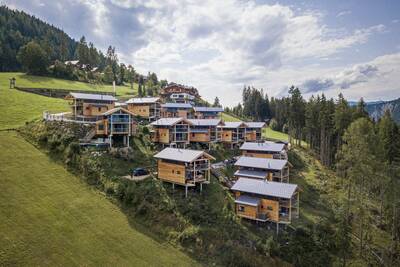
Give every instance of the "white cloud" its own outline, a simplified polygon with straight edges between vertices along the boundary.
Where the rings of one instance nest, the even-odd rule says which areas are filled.
[[[345,10],[340,12],[336,15],[337,18],[338,16],[338,18],[343,16],[350,15],[352,12],[349,10]]]
[[[122,61],[132,65],[143,74],[153,70],[162,78],[198,87],[202,95],[211,102],[215,96],[219,96],[224,105],[233,105],[240,101],[242,88],[245,84],[265,88],[270,95],[277,95],[286,87],[320,77],[319,86],[330,87],[329,80],[331,73],[341,73],[341,68],[323,67],[333,58],[340,57],[341,52],[350,49],[356,49],[359,44],[366,43],[371,36],[385,31],[385,25],[379,25],[348,31],[344,29],[333,29],[324,24],[324,14],[317,11],[306,11],[290,6],[261,4],[251,1],[227,0],[223,1],[205,0],[200,2],[193,0],[182,1],[174,0],[102,0],[40,1],[52,6],[43,11],[34,1],[22,2],[10,0],[11,4],[42,15],[56,25],[61,26],[67,25],[67,33],[70,28],[75,36],[86,35],[87,39],[104,49],[110,44],[115,45]],[[343,84],[353,88],[352,80],[343,74]],[[360,75],[351,78],[362,80]],[[54,14],[57,9],[60,16]]]

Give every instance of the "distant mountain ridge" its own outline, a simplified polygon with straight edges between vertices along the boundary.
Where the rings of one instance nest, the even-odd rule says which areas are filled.
[[[376,120],[380,118],[384,113],[386,110],[390,110],[393,116],[394,120],[398,123],[400,123],[400,98],[397,99],[388,101],[378,101],[366,102],[366,109],[371,117]],[[349,102],[350,105],[355,105],[353,104],[358,102]]]

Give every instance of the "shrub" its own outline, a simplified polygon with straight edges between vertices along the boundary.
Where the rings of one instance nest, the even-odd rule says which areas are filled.
[[[278,128],[278,124],[277,122],[274,118],[270,120],[269,127],[273,130],[277,131],[281,129]]]

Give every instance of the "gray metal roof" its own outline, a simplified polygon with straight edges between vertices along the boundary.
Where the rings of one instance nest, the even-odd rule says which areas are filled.
[[[151,125],[156,126],[171,126],[176,124],[186,119],[183,118],[161,118],[151,123]]]
[[[259,202],[260,202],[260,198],[258,198],[250,196],[244,195],[240,195],[235,201],[235,203],[240,204],[252,206],[258,206]]]
[[[246,123],[248,126],[248,128],[262,128],[266,126],[265,122],[246,122]]]
[[[239,121],[237,122],[225,122],[225,125],[220,127],[224,128],[234,128],[243,127],[247,127],[247,124],[243,122]]]
[[[217,126],[221,123],[221,119],[187,119],[195,126]]]
[[[237,170],[234,174],[234,176],[240,177],[244,177],[260,179],[264,179],[267,177],[268,173],[268,171],[261,171],[243,170]]]
[[[261,195],[268,196],[283,198],[287,199],[291,198],[297,189],[297,185],[293,184],[276,182],[255,179],[245,178],[239,178],[236,183],[232,186],[231,190]]]
[[[211,159],[215,159],[213,157],[203,151],[197,150],[186,149],[170,148],[165,148],[165,149],[158,153],[154,156],[155,158],[171,160],[183,162],[192,162],[203,155]]]
[[[114,96],[110,95],[96,94],[76,93],[71,92],[70,95],[76,99],[94,100],[101,101],[117,101],[117,100]]]
[[[188,103],[164,103],[166,104],[162,104],[161,107],[166,108],[176,108],[187,109],[191,109],[192,107],[192,105]]]
[[[223,108],[221,107],[193,107],[195,112],[223,112]]]
[[[155,103],[161,99],[158,97],[147,97],[143,98],[132,98],[125,102],[128,104],[148,104]]]
[[[285,144],[279,143],[273,143],[267,142],[263,143],[251,142],[246,142],[241,145],[240,150],[244,150],[261,151],[280,152],[284,150]]]
[[[234,166],[245,167],[256,168],[274,170],[281,170],[286,166],[288,161],[286,160],[264,158],[250,157],[242,156],[235,162]]]

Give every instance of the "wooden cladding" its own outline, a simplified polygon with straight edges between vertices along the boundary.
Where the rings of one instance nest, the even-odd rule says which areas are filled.
[[[222,141],[225,142],[231,142],[232,140],[232,130],[223,130],[222,133]]]
[[[114,104],[102,104],[100,105],[88,103],[83,103],[83,116],[99,116],[111,109],[114,108]]]
[[[185,177],[186,173],[185,172],[185,165],[183,164],[176,164],[168,162],[166,162],[162,160],[158,160],[158,178],[165,181],[178,184],[185,185],[186,181]]]
[[[259,153],[247,151],[243,151],[242,155],[244,156],[260,158],[271,158],[271,159],[273,158],[273,154],[263,153]]]
[[[267,199],[261,199],[259,208],[261,213],[266,213],[268,218],[272,221],[274,222],[278,222],[279,220],[279,201]]]
[[[253,206],[241,204],[236,204],[236,212],[238,216],[240,216],[248,218],[255,219],[257,218],[257,214],[258,208],[257,206]]]
[[[150,106],[148,105],[138,105],[128,104],[128,110],[135,114],[135,115],[140,116],[146,118],[150,117]]]

